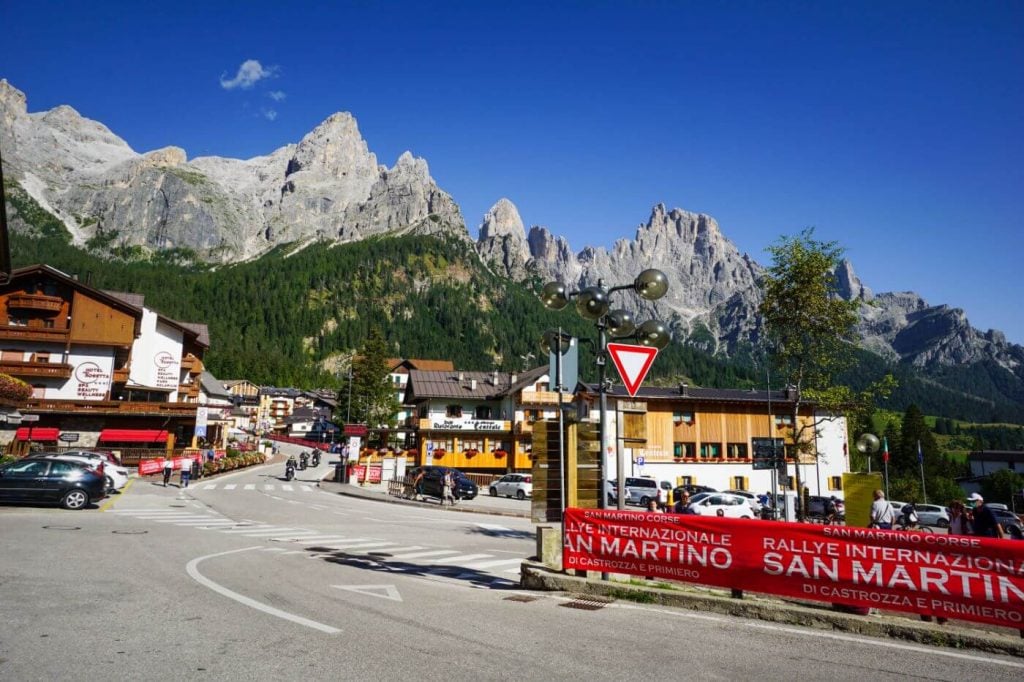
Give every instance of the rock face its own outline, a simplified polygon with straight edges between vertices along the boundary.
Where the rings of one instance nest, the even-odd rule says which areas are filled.
[[[445,235],[471,241],[458,205],[431,179],[426,161],[404,152],[391,169],[378,164],[349,113],[335,113],[298,142],[249,160],[209,157],[188,160],[185,151],[173,146],[139,155],[107,128],[64,105],[43,113],[28,113],[25,95],[0,79],[0,135],[6,181],[62,222],[78,245],[138,246],[148,250],[187,249],[210,262],[232,262],[254,258],[281,244],[319,240],[345,242],[377,235],[410,233]],[[610,249],[587,247],[574,254],[568,242],[540,225],[526,230],[514,203],[501,198],[482,219],[476,246],[479,255],[497,272],[516,281],[560,279],[575,290],[602,280],[609,285],[627,284],[641,270],[654,267],[665,272],[671,285],[667,297],[653,303],[628,295],[615,298],[615,305],[631,309],[640,321],[655,316],[669,323],[678,339],[689,338],[711,352],[731,352],[742,344],[757,343],[762,331],[757,310],[761,295],[757,282],[764,269],[727,239],[711,216],[655,205],[646,223],[637,226],[633,240],[621,239]],[[993,361],[1024,379],[1024,347],[1007,342],[1000,332],[972,329],[961,310],[930,305],[913,292],[875,294],[861,283],[848,261],[836,271],[837,295],[861,302],[860,334],[867,349],[925,368]],[[10,207],[12,229],[32,229]]]
[[[61,106],[47,112],[28,114],[25,95],[4,81],[0,81],[0,139],[4,152],[5,178],[18,183],[38,204],[61,219],[79,247],[96,238],[109,245],[142,247],[147,250],[186,249],[211,262],[232,262],[256,257],[280,244],[313,240],[348,241],[383,233],[445,233],[468,240],[460,208],[433,182],[425,161],[404,153],[392,169],[380,166],[359,133],[355,119],[348,113],[333,114],[296,144],[280,148],[269,155],[246,160],[205,157],[189,162],[183,149],[171,147],[139,155],[101,123],[85,119],[69,107]]]

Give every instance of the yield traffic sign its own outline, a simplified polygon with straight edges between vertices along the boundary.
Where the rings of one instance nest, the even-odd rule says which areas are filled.
[[[607,349],[617,369],[627,391],[631,397],[635,395],[647,374],[658,352],[658,348],[618,343],[608,343]]]

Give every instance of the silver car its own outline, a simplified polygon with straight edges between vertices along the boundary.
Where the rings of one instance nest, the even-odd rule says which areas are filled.
[[[931,526],[945,528],[949,528],[949,509],[943,506],[928,504],[916,504],[915,507],[921,525]]]

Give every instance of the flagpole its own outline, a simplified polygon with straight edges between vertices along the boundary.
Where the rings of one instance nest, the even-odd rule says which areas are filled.
[[[888,474],[889,452],[887,437],[883,437],[883,445],[884,481],[886,500],[889,500],[889,478]]]
[[[924,460],[923,452],[922,452],[920,440],[917,440],[917,454],[919,465],[924,503],[928,503],[923,466]]]

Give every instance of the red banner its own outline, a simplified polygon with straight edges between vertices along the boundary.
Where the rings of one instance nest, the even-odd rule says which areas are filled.
[[[647,576],[860,607],[866,607],[990,623],[1017,629],[1024,628],[1024,542],[932,533],[898,531],[630,511],[569,508],[565,514],[563,558],[564,568]]]
[[[357,465],[353,467],[353,472],[356,481],[360,481],[370,483],[380,483],[382,479],[382,465],[370,465],[367,469],[367,465]]]
[[[163,466],[163,461],[162,457],[157,459],[150,459],[140,460],[138,467],[138,474],[143,476],[161,473]]]

